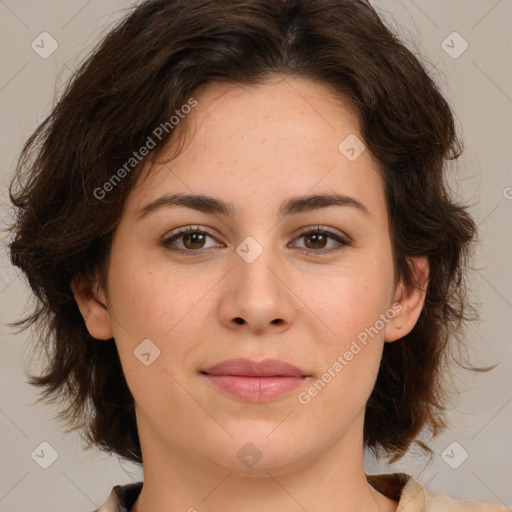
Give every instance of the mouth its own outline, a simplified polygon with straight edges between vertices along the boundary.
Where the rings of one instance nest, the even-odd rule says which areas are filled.
[[[229,359],[200,372],[214,387],[226,394],[248,402],[264,402],[272,400],[290,392],[300,386],[311,376],[300,369],[284,361],[273,359],[269,359],[257,362],[246,359]]]

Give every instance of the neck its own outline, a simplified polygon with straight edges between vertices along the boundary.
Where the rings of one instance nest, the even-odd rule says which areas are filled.
[[[396,510],[397,503],[379,493],[368,484],[364,469],[362,439],[356,439],[348,433],[341,441],[323,453],[302,461],[296,461],[287,466],[266,466],[259,463],[249,470],[242,471],[238,468],[223,467],[201,455],[169,448],[163,449],[162,444],[148,435],[141,435],[142,450],[144,455],[144,484],[140,496],[131,512],[215,512],[221,510],[225,512],[254,512],[268,509],[289,512],[300,510],[330,512],[392,512]],[[144,430],[140,424],[139,433],[144,434]]]

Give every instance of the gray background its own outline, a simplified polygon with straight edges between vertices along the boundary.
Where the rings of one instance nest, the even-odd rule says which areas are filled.
[[[410,48],[420,55],[455,108],[467,148],[453,172],[454,193],[473,204],[472,210],[480,226],[480,239],[470,283],[480,305],[481,319],[466,332],[473,365],[499,364],[494,371],[482,375],[454,368],[453,384],[463,393],[450,411],[451,428],[431,444],[436,452],[430,464],[414,452],[391,467],[366,457],[368,473],[399,471],[410,473],[431,490],[446,493],[455,498],[500,503],[512,508],[511,429],[512,402],[510,337],[512,312],[512,280],[510,271],[512,192],[511,154],[512,88],[512,39],[510,35],[512,16],[512,0],[376,0],[372,1],[391,26],[398,27]],[[105,500],[112,486],[143,478],[139,468],[93,450],[83,451],[77,433],[63,434],[63,426],[53,419],[53,408],[33,404],[37,393],[23,380],[29,348],[27,333],[15,335],[5,324],[19,318],[32,302],[26,286],[7,260],[3,249],[0,260],[0,323],[1,345],[0,435],[1,453],[0,476],[0,511],[83,512],[94,509]],[[133,2],[118,0],[45,0],[0,0],[0,29],[2,61],[0,72],[1,135],[0,212],[4,223],[8,218],[6,189],[22,144],[48,112],[76,64]],[[51,56],[43,60],[30,45],[43,31],[50,33],[60,46]],[[45,470],[30,455],[45,441],[55,449],[59,457]],[[452,33],[456,30],[469,46],[460,56],[464,41]]]

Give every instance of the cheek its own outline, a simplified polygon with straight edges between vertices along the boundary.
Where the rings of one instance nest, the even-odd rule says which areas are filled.
[[[201,344],[205,338],[205,330],[200,327],[205,324],[202,320],[208,316],[211,305],[205,296],[209,290],[214,289],[220,278],[212,272],[185,271],[156,262],[147,264],[134,253],[131,258],[117,259],[118,263],[110,274],[112,310],[112,329],[122,364],[129,383],[132,377],[135,388],[132,393],[136,396],[138,387],[144,382],[144,388],[161,388],[164,380],[166,389],[174,388],[172,380],[164,371],[164,367],[174,374],[190,364],[191,354],[201,353]],[[145,368],[142,355],[149,352],[150,356],[144,356],[151,361],[151,365]]]
[[[322,397],[317,404],[323,403],[327,407],[337,407],[341,404],[348,409],[361,407],[365,403],[373,388],[380,364],[384,342],[385,327],[394,316],[391,301],[393,286],[392,265],[384,261],[380,263],[367,265],[363,262],[339,274],[323,286],[317,287],[310,300],[312,305],[321,305],[319,315],[329,328],[329,334],[322,337],[316,337],[315,348],[322,353],[322,373],[319,377],[320,382],[307,394]]]
[[[190,276],[185,276],[178,272],[169,272],[169,269],[163,269],[154,265],[148,266],[141,265],[134,261],[126,260],[114,269],[111,275],[112,288],[116,291],[112,296],[113,312],[116,320],[125,327],[124,335],[129,332],[131,338],[150,337],[160,339],[177,325],[179,321],[187,315],[198,301],[209,283],[205,283],[199,288],[190,285]]]
[[[308,297],[308,301],[313,311],[317,312],[328,328],[336,344],[346,344],[348,340],[354,339],[366,329],[373,327],[391,306],[391,299],[393,295],[393,282],[392,265],[384,263],[380,264],[360,262],[344,269],[321,282],[310,283],[312,292]],[[379,331],[383,330],[380,321],[377,326]]]
[[[380,319],[386,308],[383,300],[377,300],[375,290],[368,289],[364,294],[365,287],[331,300],[328,304],[331,314],[330,324],[334,326],[332,330],[336,333],[327,337],[317,337],[313,348],[321,358],[317,373],[309,386],[297,398],[300,403],[306,406],[314,421],[320,429],[327,416],[331,418],[333,433],[344,429],[363,410],[375,384],[380,364],[384,342],[384,325]]]
[[[143,266],[134,260],[124,259],[110,274],[112,289],[116,291],[111,297],[114,308],[112,313],[114,337],[128,386],[139,408],[156,411],[162,408],[161,398],[165,395],[166,407],[183,409],[183,404],[187,399],[187,395],[174,378],[175,370],[172,363],[177,361],[179,365],[194,348],[194,335],[185,328],[190,325],[189,314],[199,300],[199,292],[195,293],[196,288],[190,285],[190,277],[183,276],[178,272],[170,276],[154,265],[148,268]]]

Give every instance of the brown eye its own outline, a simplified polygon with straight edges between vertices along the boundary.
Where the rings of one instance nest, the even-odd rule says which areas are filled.
[[[307,230],[299,235],[296,240],[304,239],[304,245],[303,249],[310,250],[307,254],[323,254],[335,252],[340,250],[347,246],[351,245],[349,240],[344,238],[336,233],[318,227],[316,228]],[[328,246],[331,241],[331,247]],[[334,242],[334,247],[332,243],[332,242]]]
[[[303,237],[306,242],[307,248],[317,249],[321,249],[325,248],[326,244],[327,244],[328,238],[325,234],[321,233],[311,233],[313,234],[308,234]]]
[[[188,233],[182,235],[183,244],[189,249],[202,249],[206,238],[202,233],[198,232]]]
[[[205,245],[208,238],[215,240],[214,236],[205,230],[193,227],[189,227],[179,230],[164,238],[161,243],[166,249],[183,254],[185,253],[194,254],[194,253],[201,254],[201,250],[210,248]]]

